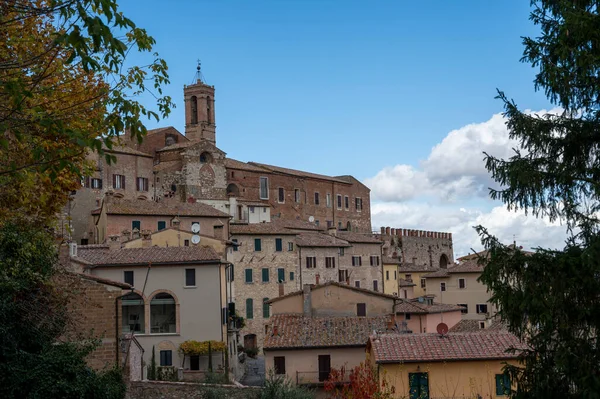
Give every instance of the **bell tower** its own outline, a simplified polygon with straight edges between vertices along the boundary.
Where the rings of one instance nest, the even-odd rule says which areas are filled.
[[[216,130],[214,106],[214,95],[215,91],[214,87],[206,84],[202,76],[200,62],[198,62],[197,70],[194,84],[184,86],[185,118],[185,136],[192,141],[198,141],[205,140],[210,142],[216,146]]]

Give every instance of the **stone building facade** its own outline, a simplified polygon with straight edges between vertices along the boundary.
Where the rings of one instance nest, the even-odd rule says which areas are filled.
[[[298,290],[305,285],[317,285],[329,282],[337,282],[365,288],[382,290],[381,241],[367,234],[339,232],[335,229],[330,229],[329,234],[323,233],[316,225],[286,224],[279,221],[269,223],[251,224],[231,224],[231,237],[238,247],[228,249],[228,261],[234,264],[235,272],[233,296],[237,313],[246,319],[246,326],[241,331],[245,347],[260,347],[264,339],[264,327],[270,316],[269,300]]]
[[[404,263],[409,263],[415,265],[422,266],[426,265],[431,270],[450,267],[454,262],[453,246],[452,239],[452,233],[428,231],[405,229],[399,228],[381,227],[381,232],[377,236],[383,243],[383,254],[392,258],[398,258]]]

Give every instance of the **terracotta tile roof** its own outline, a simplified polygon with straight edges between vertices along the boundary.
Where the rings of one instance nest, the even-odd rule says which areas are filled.
[[[111,198],[107,204],[107,214],[132,215],[154,215],[177,216],[192,216],[215,217],[230,218],[229,214],[222,212],[211,206],[200,202],[194,203],[181,203],[171,204],[160,202],[141,200],[135,200],[119,199]]]
[[[316,290],[330,286],[335,286],[369,295],[386,298],[393,300],[398,300],[398,298],[392,295],[382,293],[363,288],[360,288],[350,285],[333,281],[329,281],[325,283],[318,285],[311,285],[311,292]],[[303,294],[303,290],[298,290],[300,291],[291,292],[285,295],[274,298],[267,302],[273,303],[278,301],[282,299]]]
[[[112,250],[105,248],[90,248],[90,246],[79,246],[77,256],[70,259],[76,262],[80,260],[95,267],[100,266],[145,265],[152,263],[153,265],[166,264],[219,263],[221,258],[212,247],[204,246],[182,247],[160,247],[138,248],[124,248]]]
[[[385,264],[392,264],[401,265],[402,263],[398,258],[394,258],[387,256],[383,256],[382,259],[382,263]]]
[[[113,286],[124,289],[132,289],[133,287],[129,284],[115,281],[107,279],[92,275],[81,273],[74,273],[74,274],[83,279],[98,282],[98,283]]]
[[[463,360],[492,360],[513,359],[517,358],[518,354],[507,352],[512,348],[522,349],[523,345],[514,335],[507,333],[474,334],[470,333],[450,333],[444,336],[436,334],[393,334],[379,334],[370,338],[369,344],[373,350],[375,362],[380,363],[436,362]]]
[[[416,286],[416,284],[411,281],[408,281],[404,279],[400,278],[398,278],[398,286],[401,287],[407,287]]]
[[[449,276],[450,274],[461,273],[481,273],[483,270],[483,265],[479,265],[476,260],[469,260],[452,266],[447,269],[439,269],[438,271],[424,275],[423,277],[428,278],[441,278]]]
[[[118,153],[132,155],[142,156],[150,158],[154,157],[150,154],[139,151],[126,146],[115,144],[114,143],[111,149],[103,145],[103,149],[107,152],[112,153]]]
[[[233,159],[229,158],[225,158],[225,164],[226,168],[241,170],[256,172],[261,173],[268,173],[269,171],[263,168]]]
[[[434,272],[438,270],[440,269],[436,267],[433,267],[433,268],[428,265],[418,265],[411,263],[401,263],[399,270],[401,272]]]
[[[314,223],[302,220],[297,220],[273,219],[272,223],[280,224],[282,226],[289,229],[295,230],[318,231],[324,231],[324,228],[319,226]]]
[[[185,141],[183,142],[177,143],[158,149],[157,148],[157,152],[161,152],[175,150],[185,148],[190,146],[194,144],[196,144],[196,142],[189,141]]]
[[[263,350],[320,348],[345,347],[365,347],[370,335],[375,330],[382,330],[386,328],[388,316],[370,317],[310,317],[294,314],[279,314],[272,316],[269,320],[270,327],[266,335]],[[273,331],[276,325],[277,335]]]
[[[271,165],[254,162],[249,162],[251,165],[269,170],[276,173],[286,174],[288,175],[305,178],[310,178],[331,181],[346,184],[351,184],[346,180],[339,179],[329,176],[323,175],[307,172]]]
[[[301,247],[350,247],[351,245],[346,241],[327,234],[317,233],[310,233],[305,232],[298,234],[296,240],[296,244]]]
[[[502,332],[506,332],[508,331],[504,323],[495,321],[490,325],[485,320],[486,326],[483,330],[480,326],[480,320],[469,320],[463,319],[449,329],[449,332],[474,333]]]
[[[171,161],[163,161],[153,166],[153,170],[156,171],[177,171],[181,169],[182,167],[182,162],[179,160],[175,160]]]
[[[151,129],[147,131],[147,135],[151,135],[156,134],[161,132],[170,130],[174,130],[178,133],[181,134],[177,129],[172,126],[166,126],[168,127],[164,127],[153,129]],[[183,137],[185,137],[184,135]],[[186,139],[187,141],[187,138]]]
[[[383,242],[378,239],[371,234],[363,234],[352,232],[338,232],[337,237],[342,239],[351,243],[370,243],[374,244],[383,245]]]
[[[230,226],[230,234],[235,235],[296,235],[297,233],[278,224],[272,223],[239,224],[235,224],[231,223]]]
[[[418,299],[414,299],[406,300],[403,299],[398,302],[395,307],[396,313],[410,313],[425,314],[442,313],[460,311],[462,310],[462,307],[455,305],[436,303],[435,302],[431,305],[424,303],[418,302]]]

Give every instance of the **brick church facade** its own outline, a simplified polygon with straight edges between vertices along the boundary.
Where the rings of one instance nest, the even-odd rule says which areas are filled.
[[[101,243],[93,225],[98,222],[91,215],[93,211],[100,208],[105,195],[126,199],[174,203],[204,203],[230,215],[233,222],[249,223],[276,220],[292,220],[309,221],[325,228],[365,233],[371,233],[370,189],[351,176],[328,176],[253,162],[243,162],[229,158],[216,145],[216,129],[214,104],[215,88],[199,80],[195,84],[184,87],[185,109],[185,136],[172,127],[150,130],[142,144],[122,137],[120,144],[106,150],[117,158],[117,163],[106,165],[96,153],[89,156],[96,167],[94,173],[82,182],[82,189],[75,194],[67,211],[72,221],[73,239],[80,244]]]

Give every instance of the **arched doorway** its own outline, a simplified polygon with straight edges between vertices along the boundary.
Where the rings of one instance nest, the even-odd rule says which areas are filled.
[[[237,185],[232,183],[227,186],[226,192],[228,196],[239,197],[239,189]]]
[[[448,265],[449,261],[448,262],[448,257],[444,254],[442,254],[439,261],[439,267],[443,269],[446,269]]]

